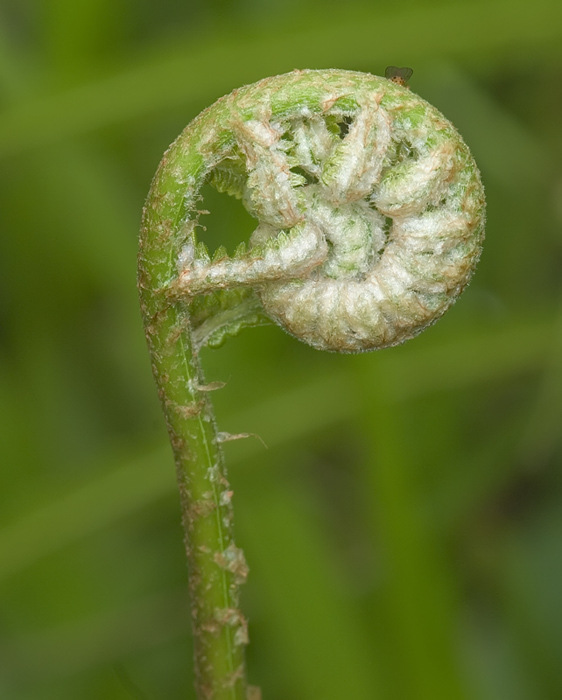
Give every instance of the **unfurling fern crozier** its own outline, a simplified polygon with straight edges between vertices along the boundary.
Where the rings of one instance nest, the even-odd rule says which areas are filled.
[[[416,335],[442,315],[467,284],[479,258],[484,232],[484,195],[479,173],[468,149],[452,125],[428,103],[392,80],[346,70],[296,71],[241,88],[220,99],[191,122],[165,154],[156,173],[145,205],[140,241],[138,287],[152,364],[176,461],[189,570],[195,657],[195,682],[198,700],[248,700],[252,693],[245,680],[243,649],[248,640],[247,622],[238,607],[239,589],[249,570],[233,538],[232,497],[220,449],[226,434],[217,431],[209,394],[219,383],[206,384],[199,363],[199,347],[218,345],[242,327],[272,319],[292,335],[320,350],[356,352],[389,347]],[[198,240],[201,188],[207,183],[240,200],[258,223],[247,245],[243,241],[231,255],[221,248],[211,258],[203,241]]]
[[[478,170],[468,149],[452,125],[438,111],[407,88],[381,77],[346,71],[297,71],[236,90],[199,115],[173,144],[156,179],[176,177],[179,207],[175,245],[179,266],[165,282],[187,298],[221,289],[254,288],[267,315],[296,337],[319,349],[352,352],[389,347],[416,335],[443,314],[466,285],[479,257],[484,233],[484,194]],[[251,238],[249,248],[229,257],[222,249],[212,261],[196,237],[198,191],[207,180],[218,189],[239,198],[259,223]]]

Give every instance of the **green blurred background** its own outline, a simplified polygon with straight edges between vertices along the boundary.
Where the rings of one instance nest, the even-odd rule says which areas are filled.
[[[269,700],[554,700],[562,698],[562,284],[562,4],[558,0],[466,2],[322,2],[315,0],[2,0],[0,13],[0,696],[4,700],[176,700],[193,698],[186,574],[173,465],[144,342],[135,289],[136,239],[143,199],[163,150],[200,110],[234,87],[295,68],[339,67],[381,74],[389,63],[414,67],[411,87],[451,118],[473,151],[487,187],[489,227],[482,261],[469,289],[440,323],[404,346],[374,354],[341,357],[313,351],[273,326],[246,331],[219,350],[203,352],[207,379],[228,382],[213,398],[221,430],[259,433],[270,449],[251,439],[226,446],[235,499],[237,539],[252,569],[242,602],[250,621],[249,676]],[[253,229],[240,203],[206,189],[208,240],[233,246]]]

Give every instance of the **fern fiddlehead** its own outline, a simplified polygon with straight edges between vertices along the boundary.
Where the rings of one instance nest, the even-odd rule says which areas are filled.
[[[223,468],[218,434],[196,354],[201,345],[219,345],[228,334],[270,318],[296,337],[321,350],[356,352],[393,346],[415,336],[442,315],[465,287],[479,258],[484,232],[484,195],[479,173],[468,149],[452,125],[437,110],[403,86],[385,78],[345,70],[297,71],[238,89],[198,115],[166,153],[155,176],[144,212],[139,259],[139,287],[148,343],[177,463],[190,572],[199,697],[239,700],[244,697],[243,646],[247,639],[246,623],[238,608],[238,587],[247,571],[243,556],[232,540],[231,495]],[[197,237],[199,191],[206,182],[239,199],[258,222],[247,247],[242,243],[231,257],[221,248],[212,257]]]

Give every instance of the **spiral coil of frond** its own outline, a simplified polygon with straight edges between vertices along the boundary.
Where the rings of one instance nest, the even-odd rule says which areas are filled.
[[[216,102],[189,125],[169,151],[157,178],[174,178],[182,190],[183,208],[174,237],[180,266],[173,284],[176,290],[190,297],[220,289],[254,287],[268,316],[296,337],[319,349],[349,352],[384,348],[413,337],[443,314],[466,285],[479,258],[484,232],[484,192],[472,155],[454,128],[438,111],[408,89],[381,77],[345,71],[299,71],[267,79],[236,91]],[[225,193],[238,197],[259,223],[246,250],[243,246],[230,258],[222,248],[211,259],[204,245],[197,242],[195,230],[197,193],[206,180]]]

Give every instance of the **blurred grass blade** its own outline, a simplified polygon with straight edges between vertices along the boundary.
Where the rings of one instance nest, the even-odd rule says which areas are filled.
[[[0,532],[0,579],[18,571],[45,555],[100,528],[170,492],[175,486],[169,449],[162,447],[100,476],[58,500],[23,517]],[[533,321],[492,331],[466,334],[456,341],[423,350],[403,348],[403,352],[377,356],[383,370],[367,374],[375,392],[395,401],[426,392],[456,388],[541,367],[546,356],[552,324]],[[294,440],[348,418],[361,408],[350,388],[346,374],[318,378],[227,419],[220,423],[233,432],[247,431],[259,434],[270,448]],[[248,440],[233,448],[229,464],[248,457],[263,449],[259,442]],[[468,356],[475,361],[459,363],[453,358],[465,356],[468,344]],[[296,404],[301,408],[297,415],[292,409]]]
[[[327,533],[311,518],[310,497],[293,481],[289,484],[284,483],[280,470],[262,467],[260,462],[247,477],[252,480],[250,497],[241,486],[236,493],[241,543],[251,563],[252,575],[263,589],[268,613],[268,643],[277,658],[286,658],[287,668],[279,671],[280,679],[286,676],[295,684],[286,691],[286,697],[367,700],[380,697],[377,687],[377,664],[370,653],[369,644],[352,601],[338,585],[337,561]]]
[[[291,20],[291,28],[281,25],[253,26],[251,33],[245,24],[187,37],[181,50],[163,51],[105,79],[54,95],[25,101],[0,116],[0,156],[19,152],[47,143],[181,105],[203,104],[244,83],[272,74],[292,70],[295,66],[312,68],[337,65],[370,67],[381,72],[391,56],[399,55],[410,64],[436,54],[460,57],[464,52],[472,55],[516,49],[537,52],[562,39],[562,5],[556,0],[536,0],[531,13],[524,4],[497,0],[489,3],[468,3],[461,23],[457,5],[441,5],[409,10],[406,16],[402,8],[381,13],[380,7],[346,6],[346,14],[326,13],[321,21],[307,9]]]
[[[409,455],[416,452],[409,446],[414,438],[406,433],[399,405],[386,403],[371,392],[365,400],[361,414],[372,428],[369,432],[370,455],[364,477],[364,488],[369,491],[373,505],[371,519],[374,531],[373,539],[379,541],[383,585],[384,589],[380,594],[386,603],[394,633],[391,641],[396,645],[395,667],[386,669],[398,690],[397,696],[415,700],[466,700],[468,696],[464,688],[458,652],[454,643],[456,636],[456,583],[446,563],[437,538],[422,517],[422,501],[417,470]],[[382,364],[378,371],[384,372]]]

